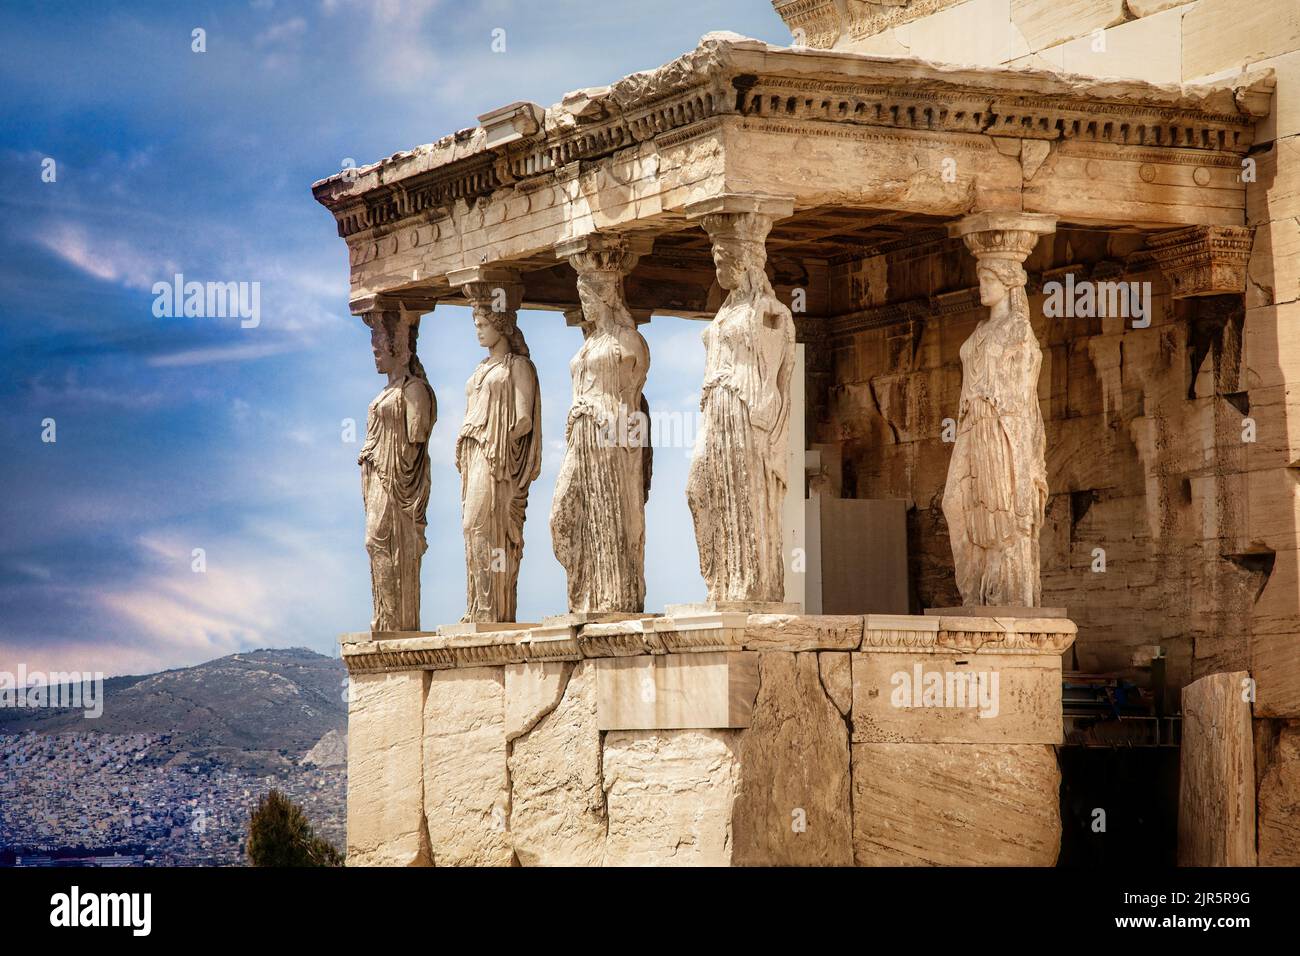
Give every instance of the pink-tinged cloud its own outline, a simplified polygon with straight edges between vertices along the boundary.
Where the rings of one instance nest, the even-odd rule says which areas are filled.
[[[59,223],[48,227],[36,237],[37,243],[78,269],[100,280],[119,283],[130,288],[148,289],[162,275],[171,275],[175,270],[174,264],[142,252],[120,238],[92,237],[81,225],[70,223]]]

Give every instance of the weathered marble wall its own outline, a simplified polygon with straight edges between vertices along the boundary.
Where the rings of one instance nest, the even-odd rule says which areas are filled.
[[[1070,621],[716,614],[709,629],[666,618],[597,625],[589,643],[578,626],[561,642],[534,643],[530,631],[456,637],[426,635],[344,644],[355,686],[350,713],[349,865],[954,865],[958,864],[1053,865],[1060,845],[1059,775],[1053,745],[1060,740],[1060,660],[1074,632]],[[997,712],[985,718],[913,699],[890,722],[878,719],[892,691],[891,674],[916,667],[931,673],[976,669],[1003,676]]]
[[[1032,320],[1044,353],[1038,392],[1045,422],[1050,497],[1042,540],[1043,605],[1066,607],[1078,624],[1077,663],[1084,670],[1119,670],[1144,679],[1133,663],[1141,648],[1162,643],[1167,649],[1169,679],[1175,687],[1207,672],[1246,667],[1250,649],[1244,622],[1268,579],[1269,557],[1251,544],[1242,421],[1251,411],[1243,362],[1240,296],[1173,301],[1158,270],[1125,272],[1120,262],[1141,243],[1134,235],[1066,229],[1042,241],[1030,259]],[[952,444],[944,440],[945,419],[957,419],[961,382],[960,347],[985,312],[964,289],[974,286],[974,259],[954,240],[913,258],[875,257],[832,270],[832,293],[848,316],[828,323],[829,333],[810,344],[810,435],[842,447],[844,497],[908,499],[911,573],[921,607],[959,605],[941,502]],[[1151,283],[1151,326],[1136,329],[1124,318],[1044,317],[1041,282],[1069,272],[1082,279]],[[1271,441],[1267,412],[1256,409],[1260,442]]]
[[[1300,318],[1300,7],[1290,0],[916,0],[898,4],[773,1],[776,8],[807,45],[881,55],[1172,83],[1206,82],[1229,75],[1273,73],[1277,84],[1270,115],[1259,124],[1246,181],[1246,220],[1255,233],[1244,301],[1173,305],[1163,297],[1153,329],[1120,334],[1105,328],[1067,335],[1043,326],[1055,341],[1042,370],[1052,499],[1043,543],[1044,603],[1065,603],[1081,626],[1076,650],[1083,668],[1125,669],[1142,646],[1161,642],[1170,650],[1169,677],[1175,685],[1218,672],[1248,670],[1255,683],[1259,863],[1295,862],[1294,836],[1300,826],[1300,781],[1295,777],[1294,722],[1300,715],[1300,526],[1294,466],[1300,459],[1300,340],[1289,332]],[[949,404],[955,344],[899,326],[869,335],[826,371],[845,389],[822,419],[825,434],[841,433],[854,404],[868,408],[869,435],[844,435],[864,462],[863,446],[881,448],[893,464],[854,473],[862,497],[909,480],[917,489],[912,541],[918,588],[945,603],[953,599],[941,515],[929,497],[945,454],[924,436],[898,433],[899,402],[913,402],[928,413]],[[920,338],[923,377],[908,367],[889,375],[874,362],[880,350],[913,347]],[[1107,550],[1107,574],[1089,573],[1091,543]],[[1240,421],[1249,415],[1259,425],[1256,443],[1240,443]],[[948,315],[954,342],[970,328],[974,316]]]

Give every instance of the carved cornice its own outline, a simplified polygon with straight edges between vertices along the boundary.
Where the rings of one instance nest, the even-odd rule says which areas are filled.
[[[867,615],[862,652],[911,651],[925,653],[940,653],[953,650],[964,652],[995,652],[1061,654],[1072,644],[1077,633],[1077,626],[1067,618],[1027,618]]]
[[[772,0],[774,8],[790,30],[795,41],[820,49],[830,49],[840,37],[861,39],[927,16],[956,5],[963,0]]]
[[[484,115],[485,124],[361,169],[350,169],[313,185],[314,196],[335,214],[340,236],[377,238],[412,219],[437,223],[458,207],[506,187],[526,192],[561,175],[576,175],[584,164],[652,139],[660,146],[685,141],[731,116],[813,135],[905,137],[915,134],[961,136],[968,147],[979,144],[969,134],[1144,147],[1154,157],[1173,150],[1200,152],[1212,166],[1217,156],[1244,154],[1252,141],[1256,98],[1226,86],[1178,92],[1134,81],[1098,81],[1091,86],[1045,74],[938,66],[914,60],[885,60],[853,54],[776,49],[754,40],[725,35],[705,38],[695,50],[658,69],[628,76],[606,89],[580,92],[540,114],[532,104],[515,104]]]
[[[346,635],[342,641],[342,657],[350,674],[405,670],[429,670],[599,658],[738,650],[847,651],[940,653],[951,651],[1060,654],[1072,643],[1077,628],[1065,618],[1025,619],[875,615],[779,615],[715,612],[581,625],[546,625],[515,630],[451,636],[434,633],[399,633]]]
[[[1155,264],[1170,284],[1172,298],[1177,298],[1239,293],[1245,292],[1247,267],[1252,247],[1253,229],[1249,227],[1194,226],[1160,234],[1147,239],[1147,249],[1129,257],[1128,264],[1134,267]]]

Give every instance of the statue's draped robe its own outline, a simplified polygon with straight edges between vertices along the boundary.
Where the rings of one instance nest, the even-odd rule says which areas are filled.
[[[638,429],[641,394],[649,364],[649,350],[642,336],[631,327],[592,332],[570,364],[573,383],[573,403],[566,426],[566,455],[557,480],[551,520],[554,551],[567,574],[570,612],[642,612],[644,605],[644,508],[648,486],[648,420]]]
[[[784,600],[784,559],[782,549],[782,511],[787,483],[786,466],[789,407],[789,380],[793,366],[795,340],[791,313],[773,296],[761,293],[746,299],[733,293],[703,332],[706,354],[705,376],[701,396],[702,423],[687,483],[688,502],[693,517],[701,570],[711,601],[779,602]]]
[[[985,318],[960,349],[963,371],[957,435],[942,504],[953,546],[957,583],[965,605],[1038,606],[1040,602],[1039,539],[1047,498],[1044,427],[1036,392],[1042,355],[1029,320],[1027,306],[1011,302],[1004,318]]]
[[[362,466],[362,489],[366,512],[366,547],[370,557],[374,611],[372,631],[419,630],[420,562],[425,549],[426,510],[430,492],[430,476],[427,441],[411,442],[407,426],[408,389],[427,389],[430,400],[430,427],[434,416],[433,393],[422,379],[408,375],[398,383],[390,384],[369,404],[366,439],[359,456]]]
[[[541,422],[540,393],[535,369],[529,358],[509,353],[501,359],[491,356],[480,363],[466,385],[466,414],[456,444],[456,464],[462,478],[462,499],[467,575],[466,621],[511,622],[516,618],[517,582],[523,547],[523,528],[530,485],[541,469]],[[517,439],[509,437],[519,421],[517,394],[521,386],[531,390],[531,428]]]

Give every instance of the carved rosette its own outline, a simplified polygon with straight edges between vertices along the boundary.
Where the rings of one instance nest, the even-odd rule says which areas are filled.
[[[1172,298],[1180,298],[1226,294],[1240,294],[1245,291],[1247,270],[1253,239],[1253,229],[1249,227],[1209,226],[1195,226],[1150,237],[1141,258],[1155,263],[1170,284]]]

